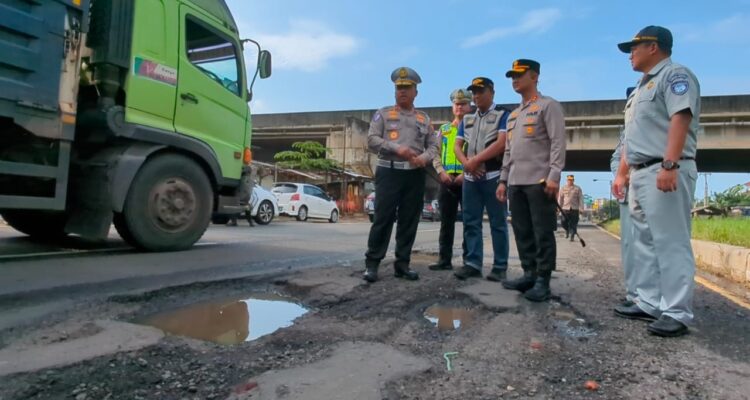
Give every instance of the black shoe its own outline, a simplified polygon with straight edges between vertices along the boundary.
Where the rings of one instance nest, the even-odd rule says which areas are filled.
[[[566,239],[569,238],[569,233],[566,232],[565,237]]]
[[[646,329],[652,334],[663,337],[676,337],[684,335],[688,333],[688,327],[684,324],[667,315],[662,315],[659,319],[651,323]]]
[[[506,280],[506,270],[502,270],[497,268],[493,268],[490,273],[486,277],[487,280],[495,282],[502,282]]]
[[[635,303],[633,301],[625,299],[625,300],[621,302],[620,306],[625,307],[629,307],[635,305]]]
[[[397,278],[401,278],[414,281],[419,279],[419,276],[417,272],[412,270],[408,267],[399,267],[394,265],[394,276]]]
[[[550,282],[550,274],[545,276],[538,276],[533,287],[529,290],[524,293],[524,297],[528,300],[536,302],[541,302],[549,300],[551,293],[549,284]]]
[[[450,261],[445,261],[441,260],[436,263],[432,264],[428,266],[428,269],[435,271],[446,270],[450,270],[454,269]]]
[[[368,282],[372,283],[377,281],[378,279],[378,267],[367,267],[363,275],[363,279]]]
[[[454,276],[460,280],[464,280],[468,278],[475,277],[482,277],[481,271],[475,268],[468,266],[464,265],[455,272],[454,271]]]
[[[627,305],[623,304],[615,307],[614,310],[615,314],[620,317],[630,319],[634,319],[648,321],[653,321],[657,318],[645,312],[639,307],[634,303],[631,302],[631,305]]]
[[[524,271],[524,275],[517,279],[511,280],[507,280],[502,282],[502,286],[506,289],[513,290],[517,290],[521,292],[525,292],[533,287],[535,283],[536,279],[536,274],[529,271]]]

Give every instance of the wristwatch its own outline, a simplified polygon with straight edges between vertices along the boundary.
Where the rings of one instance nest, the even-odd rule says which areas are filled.
[[[663,160],[661,164],[662,169],[666,170],[670,170],[679,169],[680,165],[676,162],[671,160]]]

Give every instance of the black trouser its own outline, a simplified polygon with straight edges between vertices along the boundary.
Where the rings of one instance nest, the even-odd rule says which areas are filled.
[[[510,206],[512,226],[519,255],[523,270],[541,274],[548,273],[556,268],[556,245],[554,230],[556,223],[556,202],[545,194],[543,185],[512,185],[509,189],[508,199]]]
[[[439,262],[450,263],[453,256],[453,250],[455,231],[455,225],[457,218],[458,207],[461,203],[462,195],[462,186],[453,184],[449,185],[441,184],[439,195],[439,202],[441,221],[439,240]],[[466,253],[466,249],[465,242],[461,241],[464,254]]]
[[[567,220],[566,232],[573,238],[577,232],[577,228],[579,220],[579,210],[575,210],[571,209],[572,210],[564,210],[565,217]]]
[[[375,183],[376,193],[374,222],[371,227],[368,242],[368,249],[366,253],[366,263],[368,267],[377,266],[385,256],[391,235],[396,212],[398,212],[398,222],[396,236],[395,265],[402,268],[408,267],[413,244],[415,240],[422,209],[425,183],[425,169],[401,170],[383,167],[378,167],[376,171]]]

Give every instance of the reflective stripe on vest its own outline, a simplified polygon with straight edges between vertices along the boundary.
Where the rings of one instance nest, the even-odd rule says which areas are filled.
[[[441,126],[440,131],[442,144],[441,149],[441,162],[446,173],[456,174],[460,174],[464,171],[462,165],[458,160],[455,154],[454,147],[455,142],[458,130],[456,127],[449,123]]]

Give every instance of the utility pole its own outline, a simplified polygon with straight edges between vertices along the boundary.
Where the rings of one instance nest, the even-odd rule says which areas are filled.
[[[709,195],[708,182],[707,178],[710,173],[703,173],[704,177],[704,205],[706,208],[709,204]]]

